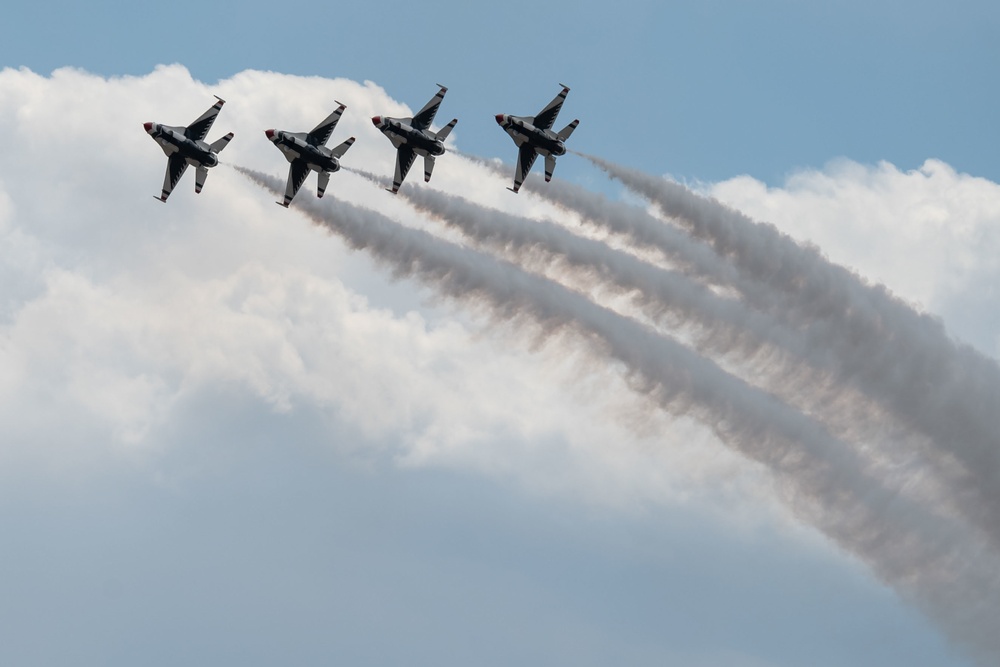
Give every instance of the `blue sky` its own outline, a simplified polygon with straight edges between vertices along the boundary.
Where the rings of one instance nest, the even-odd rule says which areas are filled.
[[[437,81],[450,87],[449,111],[460,118],[459,132],[466,149],[490,155],[505,153],[507,139],[489,122],[497,112],[531,114],[551,97],[560,81],[574,88],[565,111],[583,118],[576,147],[655,173],[712,181],[746,173],[773,184],[796,167],[818,167],[842,155],[866,164],[885,160],[909,170],[933,156],[962,171],[996,180],[997,96],[989,70],[999,57],[1000,8],[989,2],[876,1],[806,2],[799,0],[708,0],[699,2],[547,3],[524,6],[506,3],[307,3],[283,5],[247,1],[237,7],[200,3],[122,5],[116,2],[18,4],[8,9],[0,34],[0,62],[45,73],[68,64],[106,75],[145,74],[158,64],[182,62],[197,79],[210,82],[250,68],[306,75],[374,80],[397,98],[419,106]]]
[[[418,109],[441,82],[450,88],[437,121],[457,116],[456,141],[461,151],[513,161],[514,147],[493,121],[495,113],[534,114],[566,83],[572,89],[559,120],[582,119],[570,148],[695,184],[791,231],[932,312],[995,358],[1000,325],[967,312],[995,305],[994,239],[998,93],[991,76],[999,55],[1000,6],[988,2],[732,0],[594,3],[331,2],[212,4],[185,1],[171,4],[17,3],[0,22],[0,67],[25,67],[43,76],[70,66],[107,78],[132,77],[147,96],[122,121],[123,138],[91,174],[86,153],[64,155],[67,165],[3,163],[0,232],[11,250],[0,253],[0,360],[31,379],[0,416],[11,446],[0,448],[0,577],[0,662],[41,665],[353,663],[358,664],[610,664],[760,667],[865,665],[964,666],[977,664],[926,616],[812,529],[792,521],[759,469],[714,449],[709,435],[638,414],[620,377],[483,323],[419,285],[393,280],[368,259],[287,216],[236,176],[219,170],[196,201],[186,180],[166,207],[153,208],[163,158],[138,126],[168,104],[162,123],[187,123],[211,101],[194,83],[150,93],[147,76],[158,66],[178,63],[210,88],[249,69],[316,78],[326,105],[326,79],[373,80],[391,98]],[[581,158],[565,156],[556,174],[594,190],[629,198]],[[849,205],[873,194],[931,214],[871,222]],[[239,131],[228,156],[285,169],[262,137]],[[287,323],[301,324],[309,375],[285,367]],[[52,111],[57,119],[112,104],[96,86]],[[253,115],[232,96],[211,137]],[[67,152],[99,139],[105,125],[73,126]],[[389,158],[389,147],[362,136],[349,155]],[[986,204],[974,209],[948,199],[960,184]],[[57,120],[44,142],[46,157],[63,150]],[[951,166],[919,183],[929,157]],[[115,197],[82,196],[115,180]],[[444,156],[433,178],[452,189]],[[292,116],[296,104],[286,99],[269,110]],[[39,106],[26,104],[4,118],[30,116]],[[178,302],[193,313],[169,322]],[[684,456],[704,461],[673,471]]]

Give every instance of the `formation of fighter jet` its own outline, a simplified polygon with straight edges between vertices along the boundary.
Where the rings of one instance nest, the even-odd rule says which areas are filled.
[[[570,89],[561,83],[562,89],[552,101],[535,116],[515,116],[501,113],[495,116],[497,123],[511,136],[518,148],[518,155],[513,188],[507,188],[516,194],[539,154],[545,156],[545,181],[550,182],[555,166],[555,158],[565,154],[566,150],[564,143],[579,124],[579,120],[574,120],[557,133],[551,130]]]
[[[356,140],[352,136],[332,149],[325,147],[347,106],[339,102],[335,110],[308,133],[268,129],[264,134],[282,153],[290,164],[283,201],[277,203],[287,208],[312,170],[318,173],[317,197],[323,197],[331,174],[341,170],[339,161]],[[159,201],[165,202],[189,165],[196,167],[195,192],[201,193],[210,168],[219,164],[218,155],[235,135],[231,132],[210,144],[204,140],[226,101],[216,96],[217,102],[187,127],[164,125],[152,122],[143,123],[145,130],[161,147],[169,160]],[[457,123],[456,118],[435,133],[429,129],[448,89],[438,84],[439,90],[414,117],[400,118],[374,116],[371,121],[391,141],[397,152],[393,187],[387,191],[396,194],[417,156],[424,156],[424,182],[430,182],[436,157],[445,154],[444,142]],[[580,122],[575,120],[558,132],[551,130],[570,88],[561,84],[563,89],[535,116],[496,115],[496,121],[513,139],[519,150],[512,191],[517,193],[539,154],[545,156],[545,180],[550,182],[555,166],[555,158],[566,153],[565,143]]]
[[[445,154],[443,142],[457,123],[457,119],[453,119],[450,123],[436,133],[430,131],[429,128],[448,89],[438,84],[440,90],[413,118],[396,118],[376,116],[371,119],[373,123],[392,143],[397,150],[397,156],[393,186],[389,191],[396,194],[418,154],[424,157],[424,181],[429,183],[435,162],[435,157]]]
[[[143,123],[145,130],[161,147],[168,159],[164,181],[160,197],[154,197],[162,202],[166,201],[175,186],[189,165],[196,166],[195,192],[200,193],[207,178],[209,168],[218,165],[218,153],[223,150],[234,136],[232,132],[210,144],[204,141],[225,101],[216,96],[217,102],[209,109],[187,127],[162,125],[154,122]]]
[[[325,146],[346,108],[344,104],[337,102],[339,107],[308,133],[295,133],[272,129],[265,130],[265,135],[284,155],[290,163],[289,173],[283,202],[275,202],[287,208],[311,170],[318,172],[317,198],[323,197],[331,174],[340,170],[339,160],[356,140],[353,136],[331,150]]]

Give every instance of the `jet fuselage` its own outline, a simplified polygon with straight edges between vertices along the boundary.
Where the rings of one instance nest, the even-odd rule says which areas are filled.
[[[218,156],[206,142],[193,140],[185,135],[185,128],[145,122],[144,127],[149,135],[157,142],[168,157],[179,154],[192,166],[215,167],[218,163]]]
[[[509,134],[519,148],[526,143],[542,156],[563,156],[566,152],[565,145],[553,131],[537,128],[522,117],[503,114],[498,114],[495,119],[505,132]]]
[[[423,156],[439,156],[445,153],[444,142],[437,139],[431,132],[416,129],[401,119],[377,116],[372,119],[373,123],[383,134],[387,136],[396,148],[406,145],[417,154]]]
[[[340,170],[340,164],[338,159],[332,155],[332,151],[326,147],[313,145],[295,133],[290,133],[278,130],[268,130],[266,133],[268,137],[282,153],[290,163],[297,159],[304,161],[313,171],[334,173]]]

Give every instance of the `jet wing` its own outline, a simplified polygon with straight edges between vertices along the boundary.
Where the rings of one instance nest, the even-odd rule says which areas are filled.
[[[549,130],[553,125],[560,111],[564,101],[569,91],[568,87],[563,86],[563,88],[557,95],[539,114],[534,117],[533,125],[537,128],[544,130]]]
[[[188,164],[185,158],[175,154],[168,159],[160,200],[165,202],[187,168]]]
[[[309,168],[304,160],[297,159],[291,162],[284,197],[284,201],[280,203],[287,208],[294,197],[303,184],[310,171]]]
[[[421,130],[425,130],[430,126],[445,95],[448,89],[438,84],[440,89],[434,97],[412,118],[411,125],[414,129]]]
[[[202,141],[206,137],[225,101],[217,97],[217,102],[209,109],[185,129],[185,135],[190,139],[197,141]]]
[[[538,154],[533,148],[526,144],[519,148],[517,163],[515,171],[514,186],[512,190],[517,193],[522,183],[529,173]]]
[[[325,146],[340,119],[342,114],[347,107],[341,103],[338,108],[312,130],[307,134],[306,141],[313,146]]]
[[[415,159],[416,153],[409,147],[405,145],[399,148],[397,152],[397,157],[395,173],[392,192],[396,193],[405,178]]]

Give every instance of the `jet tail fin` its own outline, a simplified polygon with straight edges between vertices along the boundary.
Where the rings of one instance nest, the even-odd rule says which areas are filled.
[[[448,136],[457,123],[458,118],[456,118],[438,132],[435,136],[438,141],[444,141]]]
[[[204,166],[199,165],[196,169],[195,192],[200,193],[207,178],[208,174],[208,168]]]
[[[570,123],[558,133],[558,137],[561,142],[567,140],[579,124],[579,120],[577,119]]]
[[[435,163],[434,156],[427,155],[424,160],[425,164],[424,174],[425,182],[429,182]]]
[[[317,197],[322,198],[328,185],[330,174],[329,172],[321,171],[318,175]],[[350,140],[353,141],[353,138]]]
[[[226,135],[212,143],[209,147],[212,152],[217,153],[221,152],[229,143],[234,136],[234,133],[231,132]]]
[[[355,141],[355,137],[350,137],[342,143],[331,150],[333,157],[338,159],[342,157],[353,144]]]

